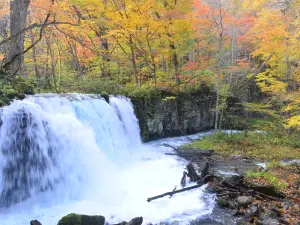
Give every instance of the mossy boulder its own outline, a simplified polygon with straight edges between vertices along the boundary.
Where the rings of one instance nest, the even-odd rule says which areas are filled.
[[[5,83],[1,86],[0,91],[0,107],[2,106],[9,105],[12,100],[15,99],[23,100],[25,97],[25,95],[32,95],[34,94],[34,90],[35,84],[33,81],[23,77],[17,76],[15,79]]]
[[[73,213],[63,217],[58,223],[58,225],[104,225],[105,223],[105,217],[104,217],[100,215],[91,216],[85,215],[81,215]]]

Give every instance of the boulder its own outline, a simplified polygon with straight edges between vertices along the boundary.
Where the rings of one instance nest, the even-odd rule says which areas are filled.
[[[143,217],[135,217],[137,218],[133,218],[132,220],[125,224],[128,225],[141,225],[143,222]]]
[[[32,220],[30,223],[30,225],[43,225],[37,220]]]
[[[116,224],[113,225],[141,225],[143,222],[143,217],[137,217],[135,218],[134,218],[128,222],[123,221],[123,222]]]
[[[73,213],[62,218],[58,223],[58,225],[104,225],[105,223],[105,217],[98,215],[92,216],[75,214]]]
[[[246,207],[250,204],[252,203],[252,198],[249,196],[238,196],[237,201],[239,207]]]
[[[240,175],[231,175],[227,177],[226,177],[224,181],[226,181],[224,182],[234,186],[238,185],[243,182],[244,177]]]
[[[224,197],[219,197],[217,200],[217,204],[221,207],[227,207],[228,205],[228,200]]]
[[[258,205],[256,204],[254,205],[249,206],[249,207],[246,212],[244,220],[248,222],[252,222],[251,223],[254,221],[254,217],[258,216],[259,212]]]
[[[234,209],[235,209],[237,205],[235,201],[230,201],[228,202],[229,208]]]
[[[249,186],[250,187],[256,191],[270,196],[281,198],[285,197],[284,196],[282,193],[277,190],[276,189],[274,186],[269,185],[265,185],[253,182],[254,183],[250,183]]]

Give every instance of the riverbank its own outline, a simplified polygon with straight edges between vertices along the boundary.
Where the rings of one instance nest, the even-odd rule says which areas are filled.
[[[190,144],[185,145],[180,148],[185,149],[212,149],[216,151],[219,155],[224,156],[238,155],[253,158],[260,160],[273,161],[300,159],[300,139],[296,136],[287,138],[285,137],[280,137],[261,132],[244,132],[232,133],[218,132],[211,135],[205,137],[201,139],[197,140]]]
[[[216,133],[181,147],[183,149],[189,149],[214,150],[217,154],[212,157],[213,163],[210,173],[215,174],[219,177],[223,177],[221,181],[217,179],[209,183],[209,190],[216,194],[217,198],[217,202],[219,206],[225,208],[233,215],[240,218],[239,224],[261,224],[265,225],[282,224],[297,224],[300,219],[299,211],[300,207],[300,168],[299,161],[300,157],[299,144],[299,140],[293,137],[287,138],[274,137],[263,133],[247,132],[249,133],[240,132],[242,133]],[[286,163],[288,159],[291,163]]]

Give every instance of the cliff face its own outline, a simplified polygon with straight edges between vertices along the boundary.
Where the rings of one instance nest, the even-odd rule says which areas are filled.
[[[152,99],[154,100],[136,98],[132,99],[132,103],[134,104],[135,112],[140,124],[141,134],[143,141],[148,141],[164,137],[179,136],[185,134],[189,134],[213,128],[214,124],[214,118],[215,98],[207,98],[206,96],[198,94],[200,95],[183,95],[161,99]]]

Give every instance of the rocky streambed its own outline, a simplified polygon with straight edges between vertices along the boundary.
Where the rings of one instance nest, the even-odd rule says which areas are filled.
[[[162,194],[164,196],[156,196],[150,197],[151,201],[155,201],[159,198],[172,198],[176,195],[180,195],[182,190],[195,186],[198,188],[205,186],[208,198],[214,196],[217,204],[209,215],[202,216],[198,219],[191,221],[189,225],[198,225],[257,224],[265,225],[288,224],[299,225],[299,175],[300,169],[299,164],[295,163],[288,166],[275,168],[280,175],[294,181],[289,183],[285,190],[289,189],[292,191],[286,192],[279,190],[274,186],[259,178],[249,178],[245,175],[252,171],[259,173],[266,171],[266,167],[261,166],[262,162],[256,159],[239,156],[222,157],[216,154],[212,151],[205,151],[193,150],[183,152],[174,147],[174,151],[167,152],[168,157],[175,157],[186,164],[186,169],[183,173],[181,181],[181,186]],[[57,225],[101,225],[108,224],[103,216],[91,216],[74,214],[70,214],[62,218]],[[138,225],[142,224],[153,225],[158,225],[157,223],[143,223],[143,217],[138,217],[126,222],[122,222],[115,225]],[[168,223],[158,223],[161,225],[181,225],[181,222],[170,222]],[[42,225],[37,221],[31,221],[30,225]]]

